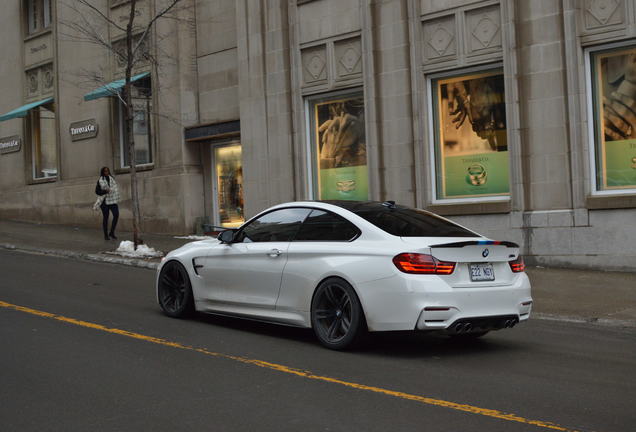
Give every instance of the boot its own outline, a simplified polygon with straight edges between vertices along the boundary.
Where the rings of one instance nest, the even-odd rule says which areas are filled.
[[[111,239],[117,240],[117,237],[116,237],[114,232],[111,231],[109,235]]]

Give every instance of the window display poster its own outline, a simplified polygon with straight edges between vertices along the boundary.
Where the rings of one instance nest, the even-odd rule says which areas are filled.
[[[314,145],[317,164],[318,199],[329,200],[368,200],[368,173],[365,134],[364,101],[361,95],[343,97],[333,100],[317,102],[313,105],[314,109]]]
[[[509,163],[506,132],[506,120],[503,75],[499,72],[488,72],[434,80],[434,87],[437,97],[435,118],[437,139],[435,148],[438,197],[442,199],[455,198],[480,197],[491,195],[507,195],[509,191]]]
[[[221,225],[226,228],[235,228],[240,226],[245,221],[244,217],[242,161],[242,148],[240,144],[235,144],[231,145],[214,147],[215,174],[217,201],[219,221]]]
[[[636,188],[636,48],[630,48],[601,53],[595,56],[595,92],[596,108],[595,113],[597,129],[596,152],[597,164],[597,188],[601,190]]]

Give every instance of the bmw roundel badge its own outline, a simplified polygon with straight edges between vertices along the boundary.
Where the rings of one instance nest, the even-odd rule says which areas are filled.
[[[488,250],[487,248],[483,250],[482,255],[485,259],[489,254],[489,248]]]

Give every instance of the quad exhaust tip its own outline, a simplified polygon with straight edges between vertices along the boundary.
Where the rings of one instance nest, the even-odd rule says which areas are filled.
[[[514,327],[517,323],[517,319],[509,319],[511,320],[506,320],[504,324],[504,328],[510,328]]]
[[[519,322],[517,318],[513,318],[492,323],[488,328],[493,329],[512,328]],[[469,322],[460,322],[456,324],[452,328],[456,334],[466,333],[475,330],[473,323]],[[477,328],[483,327],[480,324]]]
[[[457,324],[456,324],[454,329],[456,333],[461,333],[470,332],[472,329],[472,324],[470,323],[459,323]]]

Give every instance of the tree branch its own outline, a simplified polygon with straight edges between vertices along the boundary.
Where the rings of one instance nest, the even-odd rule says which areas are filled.
[[[85,6],[101,17],[103,20],[112,25],[122,32],[126,30],[116,22],[103,13],[96,7],[87,0],[76,0],[76,2]],[[77,9],[76,7],[72,7],[65,3],[64,4],[69,7],[83,16]]]
[[[147,36],[151,29],[154,23],[160,18],[161,18],[172,10],[181,0],[171,0],[171,3],[167,6],[160,12],[153,17],[146,26],[146,27],[139,40],[133,50],[133,56],[135,55],[138,49],[143,41]]]

